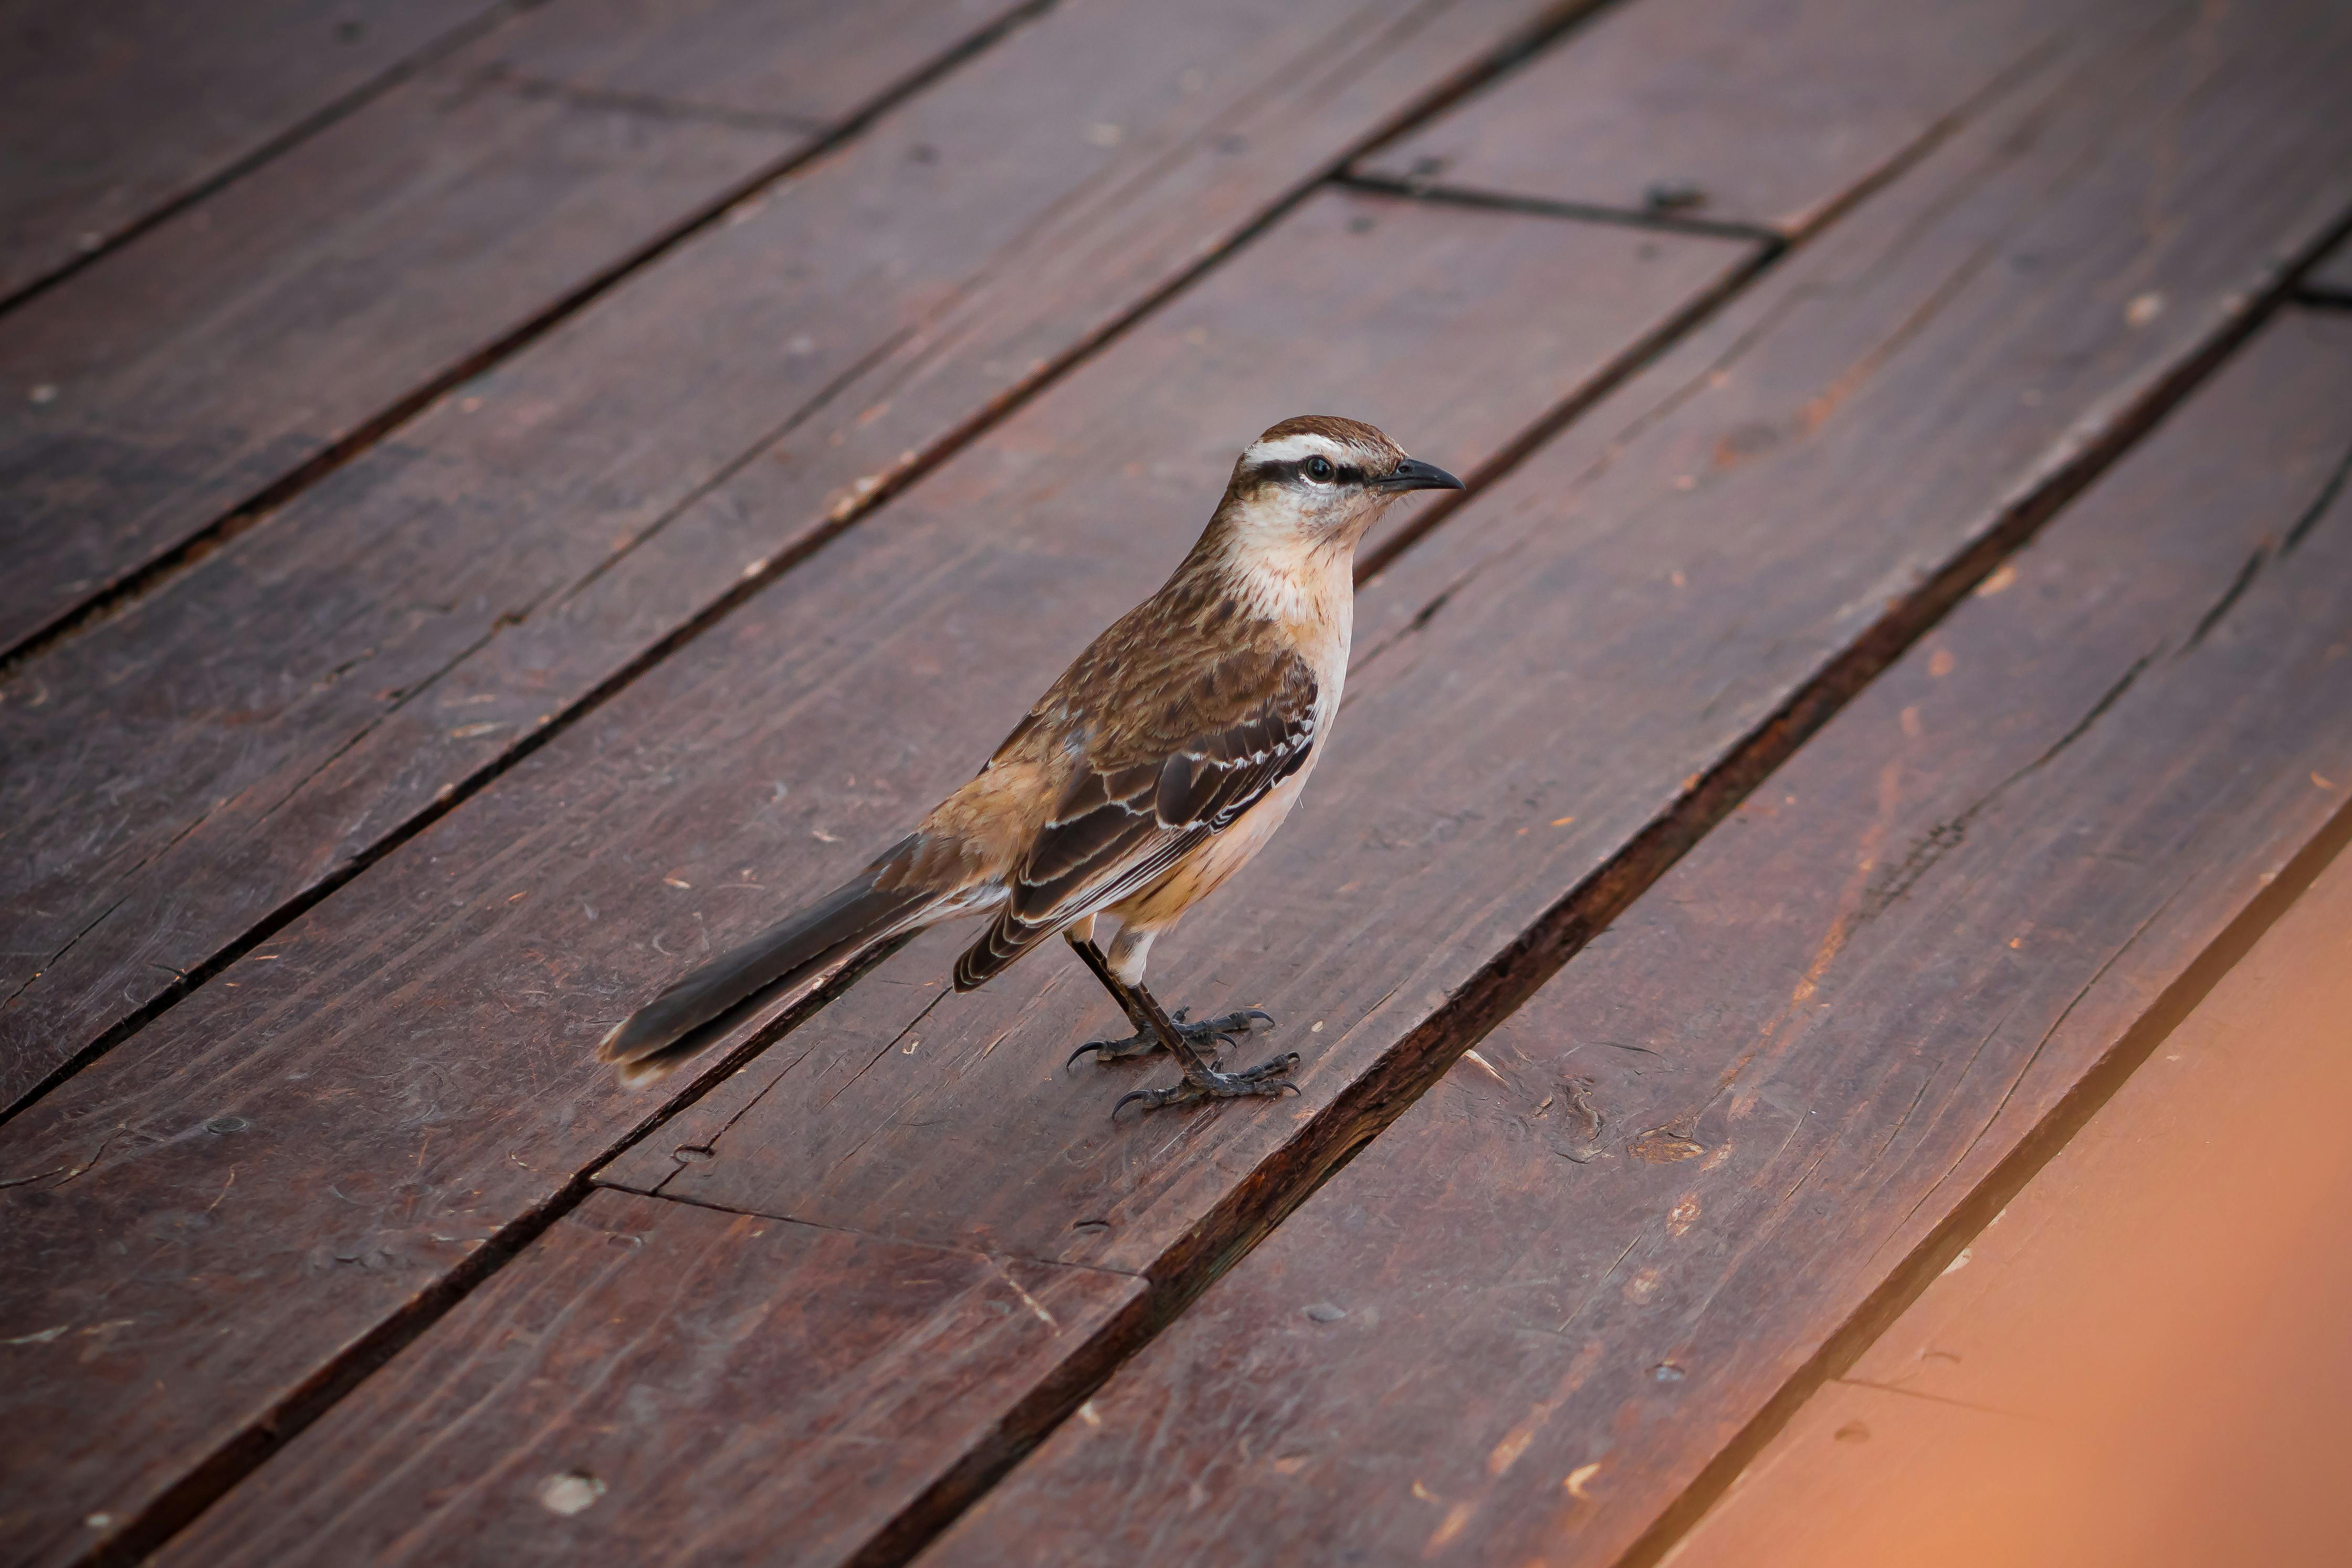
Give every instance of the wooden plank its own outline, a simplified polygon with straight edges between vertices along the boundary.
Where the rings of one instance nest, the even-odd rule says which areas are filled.
[[[1255,997],[1286,1014],[1307,1094],[1277,1109],[1113,1129],[1103,1115],[1120,1073],[1060,1074],[1059,1059],[1110,1016],[1065,966],[1042,961],[926,1016],[942,967],[916,949],[646,1140],[654,1181],[703,1148],[727,1178],[704,1189],[910,1239],[946,1239],[1007,1255],[1140,1270],[1181,1290],[1379,1119],[1378,1095],[1455,1044],[1448,1019],[1484,1003],[1485,967],[1558,904],[1613,861],[1856,639],[1900,635],[1906,596],[1981,540],[2012,537],[2145,418],[2352,201],[2352,158],[2311,133],[2352,40],[2322,47],[2237,16],[2186,40],[2164,16],[2041,76],[1623,389],[1370,586],[1351,707],[1303,812],[1219,910],[1170,940],[1160,970],[1179,999]],[[1371,235],[1320,204],[1335,230],[1298,254],[1254,246],[891,505],[879,528],[852,529],[117,1051],[0,1130],[12,1258],[4,1322],[147,1324],[89,1363],[34,1362],[20,1432],[70,1408],[114,1446],[104,1485],[52,1483],[63,1511],[167,1494],[169,1478],[256,1431],[284,1390],[460,1278],[468,1243],[505,1234],[658,1112],[587,1060],[596,1036],[708,940],[725,941],[828,883],[966,770],[1086,633],[1148,589],[1195,528],[1236,438],[1304,387],[1339,387],[1436,460],[1473,465],[1507,423],[1500,376],[1461,345],[1501,352],[1534,330],[1517,288],[1475,281],[1499,243],[1455,210],[1427,213],[1449,266],[1412,264],[1407,207],[1375,209]],[[1560,339],[1535,345],[1542,389],[1633,330],[1631,269],[1693,265],[1674,244],[1614,226],[1565,226],[1582,256],[1573,289],[1530,267]],[[767,1151],[803,1135],[824,1139],[846,1173],[812,1187]],[[837,1109],[816,1129],[789,1100],[819,1070]],[[1366,274],[1401,293],[1391,319],[1332,281]],[[110,1254],[105,1238],[158,1230],[153,1250]],[[1330,248],[1385,235],[1370,261]]]
[[[57,1556],[89,1511],[131,1521],[170,1501],[177,1479],[275,1420],[304,1383],[463,1275],[474,1248],[539,1211],[659,1108],[589,1062],[593,1028],[670,969],[681,931],[724,930],[817,888],[887,819],[958,779],[1083,640],[1154,584],[1193,538],[1243,443],[1281,414],[1335,394],[1447,464],[1474,471],[1744,260],[1742,246],[1328,193],[1314,199],[1120,340],[1041,403],[892,506],[877,528],[851,530],[394,856],[0,1130],[2,1186],[0,1324],[135,1321],[100,1361],[34,1358],[7,1385],[15,1422],[0,1468],[41,1478],[43,1552]],[[89,1442],[68,1448],[29,1434],[69,1409]],[[1087,1085],[1085,1123],[1100,1130],[1104,1087]],[[138,1229],[140,1247],[107,1253],[120,1223]]]
[[[38,0],[11,0],[0,12],[0,300],[5,300],[304,131],[411,60],[503,8],[482,0],[248,0],[194,7],[172,0],[62,7]]]
[[[299,1466],[270,1466],[161,1554],[162,1563],[644,1563],[672,1558],[841,1563],[971,1450],[1013,1442],[1006,1411],[1144,1291],[1129,1276],[912,1246],[614,1193],[597,1193],[311,1431]]]
[[[0,385],[42,391],[0,403],[0,457],[15,510],[0,577],[0,651],[20,645],[215,523],[407,411],[528,324],[727,201],[992,22],[971,0],[904,0],[857,8],[744,0],[572,0],[522,14],[414,77],[0,322]]]
[[[2060,40],[2084,5],[2011,0],[1644,0],[1603,11],[1572,38],[1462,106],[1359,162],[1360,176],[1412,187],[1745,226],[1793,237],[1804,234],[1963,113],[1965,107]]]
[[[1421,101],[1517,37],[1546,0],[1314,0],[1268,15],[1253,0],[1177,8],[1129,1],[1050,13],[898,108],[860,136],[439,404],[160,591],[19,671],[0,696],[0,904],[19,912],[0,958],[0,1101],[10,1103],[128,1029],[439,812],[695,622],[788,566],[1063,361],[1087,346]]]
[[[2263,891],[2316,837],[2322,863],[2352,828],[2352,497],[2305,525],[2352,443],[2352,321],[2290,315],[1869,688],[1613,925],[1109,1384],[924,1561],[1093,1563],[1294,1561],[1305,1553],[1370,1560],[1614,1564],[1627,1557],[1721,1449],[2104,1059],[2219,939],[2286,899]]]
[[[2341,1139],[2294,1135],[2313,1108],[2352,1099],[2352,1054],[2342,1050],[2342,1021],[2352,1010],[2352,858],[2341,854],[2158,1044],[2144,1064],[1843,1376],[1817,1391],[1669,1558],[1676,1566],[2057,1562],[2180,1568],[2222,1562],[2326,1563],[2336,1552],[2352,1519],[2331,1458],[2352,1447],[2352,1345],[2341,1333],[2341,1303],[2352,1294],[2352,1253],[2311,1242],[2352,1225],[2352,1152]]]

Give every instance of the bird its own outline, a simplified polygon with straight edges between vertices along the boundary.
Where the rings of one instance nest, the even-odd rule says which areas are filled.
[[[1244,449],[1203,532],[1164,584],[1097,637],[1027,712],[974,775],[847,883],[673,983],[604,1036],[597,1053],[631,1086],[653,1081],[714,1042],[748,1003],[845,973],[882,949],[942,921],[984,916],[987,923],[953,967],[955,989],[972,990],[1058,934],[1127,1015],[1133,1035],[1081,1045],[1064,1068],[1093,1051],[1101,1063],[1169,1052],[1182,1072],[1175,1085],[1124,1094],[1110,1113],[1295,1092],[1296,1052],[1232,1072],[1217,1065],[1223,1045],[1274,1027],[1272,1015],[1254,1008],[1193,1022],[1166,1010],[1143,980],[1152,942],[1249,862],[1290,813],[1332,731],[1349,657],[1356,547],[1391,505],[1412,491],[1464,488],[1454,475],[1411,456],[1373,425],[1331,415],[1285,418]],[[1106,953],[1094,937],[1102,915],[1120,922]]]

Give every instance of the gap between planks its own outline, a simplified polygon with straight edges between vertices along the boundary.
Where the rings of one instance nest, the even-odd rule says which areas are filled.
[[[1454,185],[1441,181],[1403,178],[1349,170],[1338,176],[1341,185],[1366,193],[1391,194],[1469,209],[1625,225],[1669,233],[1751,241],[1767,247],[1770,256],[1821,232],[1933,152],[1935,149],[2052,60],[2062,47],[2054,38],[2023,55],[1864,177],[1854,182],[1808,222],[1786,231],[1761,225],[1680,215],[1670,210],[1627,208]]]

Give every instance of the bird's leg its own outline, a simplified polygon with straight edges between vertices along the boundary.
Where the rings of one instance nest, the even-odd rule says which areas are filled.
[[[1284,1053],[1252,1068],[1230,1073],[1218,1070],[1183,1038],[1181,1028],[1170,1018],[1147,988],[1139,984],[1129,988],[1165,1045],[1183,1066],[1183,1079],[1165,1090],[1136,1090],[1121,1097],[1113,1109],[1114,1119],[1129,1103],[1139,1103],[1148,1110],[1214,1099],[1256,1096],[1276,1096],[1297,1090],[1286,1076],[1300,1060],[1296,1052]]]
[[[1300,1060],[1297,1053],[1285,1053],[1254,1068],[1230,1073],[1218,1070],[1187,1035],[1203,1026],[1186,1026],[1171,1018],[1145,986],[1121,981],[1091,940],[1072,937],[1071,944],[1143,1033],[1147,1030],[1182,1064],[1183,1080],[1165,1090],[1134,1090],[1114,1104],[1113,1117],[1129,1103],[1140,1103],[1148,1110],[1220,1098],[1279,1095],[1297,1089],[1286,1077]],[[1273,1019],[1254,1010],[1212,1023],[1242,1019],[1244,1033],[1261,1017],[1269,1027]]]
[[[1092,939],[1066,933],[1066,937],[1125,1013],[1136,1032],[1121,1040],[1091,1041],[1078,1048],[1066,1063],[1066,1068],[1091,1051],[1100,1061],[1131,1060],[1166,1048],[1163,1039],[1133,988],[1121,980]],[[1223,1042],[1273,1029],[1276,1019],[1263,1009],[1250,1009],[1198,1022],[1185,1022],[1186,1009],[1179,1009],[1167,1019],[1176,1033],[1197,1052],[1213,1053]]]

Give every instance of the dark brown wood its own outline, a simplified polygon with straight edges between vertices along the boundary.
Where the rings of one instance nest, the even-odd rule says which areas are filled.
[[[1617,1563],[1748,1423],[2316,838],[2352,823],[2352,496],[2311,519],[2352,444],[2352,320],[2289,315],[1851,706],[1703,844],[1107,1386],[928,1556],[926,1563],[1282,1562]]]
[[[908,0],[847,8],[808,1],[781,7],[761,0],[569,0],[516,16],[0,321],[0,386],[42,391],[0,402],[0,457],[13,511],[0,569],[0,651],[20,645],[163,555],[476,365],[505,339],[736,194],[993,20],[968,0]]]
[[[1399,561],[1365,596],[1366,656],[1315,792],[1262,863],[1164,946],[1154,969],[1172,1000],[1268,1002],[1307,1060],[1300,1101],[1113,1129],[1104,1113],[1127,1074],[1059,1071],[1068,1048],[1113,1019],[1070,964],[1032,963],[971,998],[939,1000],[943,956],[918,946],[667,1125],[612,1176],[685,1190],[913,1239],[943,1238],[1005,1255],[1150,1270],[1181,1291],[1377,1118],[1379,1084],[1414,1082],[1399,1050],[1444,1046],[1445,1000],[1641,834],[1857,637],[1887,637],[1918,584],[2066,494],[2073,463],[2121,443],[2352,200],[2352,160],[2320,136],[2346,47],[2234,19],[2185,40],[2165,16],[2040,74]],[[1505,229],[1466,230],[1457,209],[1311,206],[894,503],[875,528],[854,529],[0,1134],[12,1259],[4,1321],[66,1331],[128,1317],[145,1331],[28,1364],[11,1430],[51,1436],[9,1454],[68,1520],[94,1505],[134,1509],[270,1417],[296,1381],[335,1366],[658,1110],[589,1061],[593,1040],[656,984],[838,876],[968,768],[1088,632],[1147,590],[1198,524],[1251,402],[1339,385],[1423,453],[1454,465],[1493,443],[1507,381],[1463,344],[1511,345],[1533,330],[1516,287],[1469,281]],[[1565,324],[1537,389],[1625,340],[1647,287],[1672,300],[1730,260],[1612,226],[1569,227],[1580,283],[1541,294]],[[1400,302],[1385,315],[1333,285],[1367,275]],[[1461,262],[1427,270],[1411,261],[1414,215],[1430,239]],[[60,1449],[58,1429],[106,1433],[106,1454]],[[1660,286],[1626,277],[1636,267],[1696,268]]]
[[[194,7],[176,0],[122,0],[87,6],[12,0],[0,9],[0,299],[8,298],[293,136],[415,57],[504,8],[487,0],[233,0]]]
[[[1922,144],[1962,119],[1969,106],[2061,41],[2084,5],[2067,0],[1779,0],[1732,5],[1722,0],[1643,0],[1601,12],[1566,47],[1551,50],[1464,106],[1360,161],[1361,175],[1412,186],[1803,235]]]
[[[1022,28],[495,371],[470,383],[155,594],[22,669],[0,695],[0,901],[17,915],[0,960],[0,1100],[10,1101],[171,998],[257,929],[271,929],[713,609],[774,572],[1295,194],[1321,172],[1521,34],[1546,0],[1315,1],[1267,12],[1254,0],[1173,8],[1134,1],[1057,10]],[[1659,307],[1646,297],[1630,329],[1646,330]],[[1229,460],[1233,428],[1208,441]]]
[[[972,1450],[1010,1443],[1004,1413],[1143,1293],[1142,1281],[1119,1274],[913,1246],[600,1191],[311,1430],[300,1466],[268,1466],[229,1507],[213,1510],[156,1561],[183,1564],[641,1563],[673,1560],[840,1563]]]
[[[1451,468],[1475,470],[1745,262],[1744,246],[1328,193],[1308,202],[981,444],[816,555],[404,849],[0,1130],[0,1322],[137,1321],[120,1362],[35,1352],[10,1383],[0,1468],[42,1479],[6,1533],[44,1562],[68,1555],[89,1511],[133,1520],[210,1456],[248,1439],[304,1383],[459,1275],[476,1247],[540,1210],[661,1108],[662,1097],[625,1092],[591,1056],[596,1038],[701,944],[768,917],[858,864],[873,841],[962,779],[1077,647],[1164,575],[1204,522],[1239,445],[1282,414],[1339,400]],[[1112,1084],[1072,1080],[1066,1115],[1098,1137]],[[436,725],[473,722],[461,707],[428,712]],[[1045,1074],[1034,1040],[1016,1058]]]

